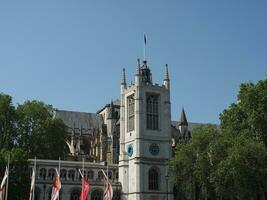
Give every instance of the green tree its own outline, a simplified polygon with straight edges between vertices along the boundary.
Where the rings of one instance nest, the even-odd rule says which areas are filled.
[[[22,149],[18,148],[12,148],[12,150],[9,150],[1,149],[0,154],[0,173],[1,177],[3,177],[5,169],[7,165],[7,161],[9,156],[10,156],[9,181],[8,192],[8,199],[17,200],[24,199],[28,199],[29,197],[30,179],[29,168],[27,159],[27,155]]]
[[[264,144],[256,140],[245,135],[239,135],[234,137],[230,137],[226,133],[218,137],[210,146],[211,157],[211,161],[213,169],[210,175],[210,183],[214,186],[216,195],[218,199],[238,199],[242,200],[261,199],[265,199],[264,194],[264,190],[266,190],[267,179],[266,168],[266,148]]]
[[[221,127],[224,132],[226,132],[237,135],[240,134],[247,134],[252,137],[262,141],[263,141],[267,147],[267,79],[259,81],[257,84],[249,83],[241,84],[237,103],[232,104],[228,109],[224,110],[220,117],[221,121]]]
[[[42,102],[38,101],[27,101],[23,104],[18,106],[17,111],[19,118],[18,123],[18,127],[19,137],[18,142],[21,148],[25,149],[31,159],[35,157],[46,159],[58,159],[59,156],[62,157],[64,156],[66,149],[66,127],[62,120],[53,118],[53,108],[51,105],[47,105]]]
[[[12,103],[12,97],[8,95],[1,93],[0,94],[0,148],[8,148],[8,149],[12,148],[14,144],[16,141],[16,121],[17,119],[16,112],[15,108]]]
[[[210,153],[209,146],[216,138],[218,131],[216,126],[209,125],[207,126],[200,127],[193,130],[193,138],[187,143],[181,143],[177,145],[177,149],[174,158],[170,162],[170,172],[174,175],[172,180],[174,184],[183,195],[188,199],[213,199],[214,195],[214,191],[209,179],[211,174],[212,168],[210,160]]]

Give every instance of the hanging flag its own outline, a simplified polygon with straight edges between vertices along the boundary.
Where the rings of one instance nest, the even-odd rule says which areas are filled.
[[[144,33],[144,42],[146,46],[146,40],[147,42],[146,38],[146,35]]]
[[[104,181],[105,187],[104,196],[104,200],[112,200],[113,195],[113,191],[112,186],[108,180],[108,178],[104,171],[102,169],[102,173],[104,174]]]
[[[8,168],[6,168],[4,177],[3,177],[0,188],[0,200],[4,200],[5,191],[5,187],[8,176]]]
[[[83,178],[82,180],[83,182],[83,189],[82,190],[84,191],[81,191],[79,200],[86,200],[87,198],[87,196],[91,187],[91,186],[88,181],[89,180],[87,180]]]
[[[32,200],[33,196],[33,190],[35,186],[35,171],[34,167],[32,173],[31,182],[30,195],[29,200]]]
[[[56,200],[58,198],[60,189],[61,189],[61,184],[59,174],[57,169],[54,170],[56,170],[55,177],[53,183],[53,187],[51,195],[51,200]]]

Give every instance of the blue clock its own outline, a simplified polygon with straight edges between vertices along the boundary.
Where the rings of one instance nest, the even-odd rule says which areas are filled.
[[[127,153],[130,158],[133,154],[133,145],[131,144],[129,144],[127,148]]]
[[[155,156],[159,154],[159,149],[160,151],[158,144],[154,143],[152,143],[149,148],[150,153]]]

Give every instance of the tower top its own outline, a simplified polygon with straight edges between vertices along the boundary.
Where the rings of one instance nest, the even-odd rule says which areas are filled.
[[[164,80],[167,81],[169,80],[168,65],[168,63],[167,65],[166,63],[165,68]]]
[[[122,76],[121,81],[121,85],[126,85],[126,81],[125,68],[123,68]]]

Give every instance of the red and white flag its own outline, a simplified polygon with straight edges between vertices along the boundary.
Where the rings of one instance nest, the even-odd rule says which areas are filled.
[[[91,187],[91,186],[88,181],[89,180],[87,180],[83,178],[82,180],[83,182],[83,188],[80,194],[80,196],[79,200],[86,200],[87,198],[88,193]]]
[[[113,191],[112,186],[108,180],[108,178],[104,171],[102,169],[102,173],[104,174],[104,181],[105,187],[104,196],[104,200],[112,200],[113,195]]]
[[[6,168],[4,177],[3,177],[0,188],[0,200],[4,200],[5,194],[5,187],[8,176],[8,168]]]
[[[32,173],[31,182],[30,195],[29,200],[32,200],[33,196],[33,192],[35,185],[35,171],[34,167]]]
[[[54,170],[56,170],[55,175],[55,177],[53,183],[53,187],[51,195],[51,200],[56,200],[58,198],[60,189],[61,189],[61,184],[59,174],[57,169]]]

